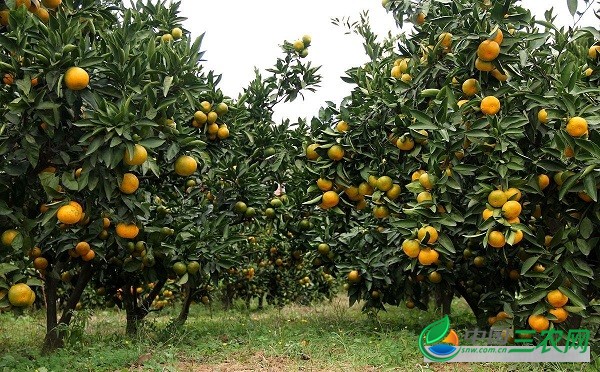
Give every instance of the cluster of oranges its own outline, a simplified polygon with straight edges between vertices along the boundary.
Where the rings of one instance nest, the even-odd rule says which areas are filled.
[[[410,58],[399,58],[394,61],[393,67],[391,69],[391,77],[398,79],[406,83],[410,82],[413,79],[409,72],[410,64]]]
[[[223,117],[228,111],[228,106],[223,102],[218,103],[213,110],[213,104],[207,101],[202,101],[200,104],[200,110],[196,111],[192,120],[192,127],[207,131],[206,132],[209,140],[214,140],[218,139],[223,140],[228,138],[230,134],[227,124],[223,123],[219,124],[217,123],[218,119]]]
[[[552,307],[548,312],[556,318],[551,321],[554,323],[562,323],[568,318],[569,312],[563,307],[568,303],[569,299],[567,296],[558,289],[549,291],[546,297],[548,304]],[[549,319],[545,315],[539,314],[533,314],[529,316],[528,321],[529,326],[537,332],[541,332],[549,328]]]
[[[17,9],[23,6],[30,12],[38,17],[42,22],[47,23],[49,22],[50,16],[49,10],[56,10],[61,4],[63,0],[41,0],[41,5],[39,0],[16,0],[15,5],[16,9]],[[6,9],[4,10],[0,10],[0,26],[8,26],[10,14],[10,10]]]
[[[306,49],[310,46],[312,39],[309,35],[304,35],[301,39],[297,40],[292,43],[292,46],[294,50],[301,58],[305,58],[308,54],[308,49]]]
[[[502,190],[494,190],[489,193],[487,198],[488,204],[482,213],[482,218],[484,222],[491,217],[500,216],[511,225],[520,223],[519,217],[522,211],[522,207],[519,201],[522,196],[521,192],[516,188],[510,188],[504,191]],[[488,243],[492,248],[501,249],[507,244],[504,232],[496,230],[491,230],[488,236]],[[514,236],[512,245],[516,245],[523,239],[524,235],[522,230],[514,229]]]
[[[84,241],[81,241],[76,244],[75,248],[69,250],[68,252],[70,256],[74,258],[81,257],[82,260],[87,262],[93,260],[95,257],[95,251],[91,248],[90,244]]]

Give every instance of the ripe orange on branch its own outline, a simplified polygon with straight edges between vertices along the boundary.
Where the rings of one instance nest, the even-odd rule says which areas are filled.
[[[68,89],[76,91],[82,90],[86,88],[89,83],[89,76],[87,72],[83,69],[79,67],[70,67],[66,72],[64,76],[64,82]]]

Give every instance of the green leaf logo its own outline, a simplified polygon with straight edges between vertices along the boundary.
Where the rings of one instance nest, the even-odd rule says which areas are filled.
[[[425,335],[425,341],[427,345],[435,343],[444,339],[444,338],[448,333],[450,329],[450,321],[447,315],[441,319],[434,322],[427,326],[423,331]]]

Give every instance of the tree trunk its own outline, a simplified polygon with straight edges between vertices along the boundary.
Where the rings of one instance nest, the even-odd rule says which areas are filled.
[[[45,280],[44,290],[45,294],[46,308],[46,333],[43,345],[42,352],[44,354],[50,353],[63,346],[62,340],[59,336],[57,313],[57,279],[52,275],[48,275]]]
[[[186,295],[180,313],[178,317],[174,323],[177,326],[182,326],[186,322],[189,315],[189,311],[196,288],[192,288],[188,282],[185,286]]]
[[[84,291],[90,281],[92,277],[93,271],[91,264],[88,261],[82,268],[77,282],[68,300],[61,316],[59,324],[64,325],[69,325],[78,302],[79,302]],[[64,334],[64,329],[61,333],[61,339]]]
[[[127,284],[122,288],[123,292],[123,302],[126,313],[126,335],[133,335],[137,334],[138,328],[138,315],[136,310],[137,308],[137,295],[135,292],[135,286]]]
[[[454,295],[452,289],[449,285],[444,285],[442,288],[441,296],[442,304],[442,314],[445,315],[450,315],[451,313],[451,306]]]
[[[164,286],[168,278],[165,277],[158,280],[152,290],[144,300],[139,304],[135,283],[128,283],[122,288],[123,292],[123,303],[126,313],[126,334],[133,335],[138,332],[139,325],[144,318],[150,313],[150,308],[154,300],[158,295]]]

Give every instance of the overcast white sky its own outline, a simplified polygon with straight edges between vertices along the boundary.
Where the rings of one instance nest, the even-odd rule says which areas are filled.
[[[293,41],[305,34],[313,36],[308,58],[315,65],[321,65],[322,82],[321,87],[316,93],[307,92],[305,102],[300,99],[291,103],[282,103],[276,106],[275,121],[279,122],[281,118],[313,117],[327,99],[337,103],[350,92],[350,86],[339,79],[348,68],[357,66],[367,61],[360,38],[353,35],[344,34],[345,29],[331,24],[331,18],[349,17],[357,21],[361,10],[369,10],[372,27],[379,35],[385,35],[389,31],[398,32],[391,15],[385,12],[380,0],[309,0],[295,1],[269,0],[235,1],[225,2],[223,6],[219,2],[204,0],[182,0],[182,15],[188,18],[184,25],[195,37],[206,31],[203,43],[207,68],[224,75],[219,86],[227,96],[236,97],[254,76],[254,65],[262,70],[272,66],[280,52],[279,46],[284,40]],[[567,0],[522,0],[521,4],[530,9],[541,20],[546,9],[554,7],[558,25],[571,25],[573,20],[567,9]],[[580,24],[598,27],[599,23],[590,10]],[[580,0],[579,10],[583,10],[584,2]],[[600,0],[592,7],[598,9]]]

